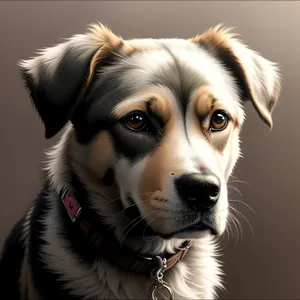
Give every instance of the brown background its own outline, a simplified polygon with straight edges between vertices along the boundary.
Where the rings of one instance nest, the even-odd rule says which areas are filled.
[[[240,189],[244,196],[232,192],[230,196],[233,200],[243,201],[254,209],[255,215],[244,204],[232,202],[248,219],[254,231],[254,237],[247,222],[240,216],[244,231],[242,241],[235,233],[225,248],[223,258],[228,291],[221,293],[221,298],[250,299],[275,299],[300,298],[300,268],[299,213],[300,207],[298,175],[299,171],[299,125],[300,101],[299,96],[300,38],[300,3],[284,1],[248,2],[191,2],[185,1],[121,2],[81,2],[11,1],[0,3],[0,37],[1,41],[0,94],[1,103],[0,118],[1,151],[0,244],[13,224],[21,215],[38,190],[40,182],[40,167],[44,158],[43,149],[53,144],[55,139],[46,142],[42,125],[34,111],[19,76],[16,64],[18,59],[30,57],[37,48],[52,45],[73,34],[83,32],[88,24],[97,20],[106,24],[125,38],[136,37],[190,37],[220,22],[230,26],[236,26],[238,31],[252,48],[262,53],[269,59],[279,62],[282,67],[284,81],[282,95],[274,114],[274,129],[270,132],[256,114],[250,103],[246,105],[247,119],[242,134],[244,159],[240,160],[234,175],[247,183],[230,183]]]

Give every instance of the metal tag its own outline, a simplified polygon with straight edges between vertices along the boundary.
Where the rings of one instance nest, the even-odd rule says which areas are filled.
[[[165,258],[163,260],[160,256],[156,256],[157,264],[158,262],[158,267],[152,270],[151,275],[151,276],[154,280],[154,282],[150,288],[148,292],[148,300],[158,300],[160,295],[165,299],[172,300],[174,299],[174,293],[172,289],[167,283],[163,281],[164,272],[166,271],[167,267],[167,262]],[[167,298],[164,297],[167,296]]]
[[[167,298],[162,298],[164,299],[173,300],[174,298],[174,293],[172,289],[166,282],[162,281],[163,282],[155,282],[150,288],[148,292],[148,300],[158,300],[160,295],[163,293],[164,296],[166,293]]]

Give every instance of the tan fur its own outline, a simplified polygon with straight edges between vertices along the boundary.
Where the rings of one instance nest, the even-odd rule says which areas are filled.
[[[101,23],[99,22],[97,22],[90,25],[89,29],[92,34],[94,39],[99,41],[100,43],[105,44],[117,45],[122,38],[118,36],[114,33],[107,27]]]
[[[115,185],[110,186],[106,186],[103,182],[103,178],[109,168],[114,167],[116,162],[116,158],[114,149],[110,135],[107,131],[100,131],[95,137],[90,145],[82,149],[76,149],[76,154],[72,152],[70,156],[70,161],[78,165],[84,174],[85,178],[86,178],[92,183],[100,187],[107,196],[112,197],[117,197],[118,193]],[[71,144],[76,144],[75,139],[74,132],[72,132]]]
[[[202,86],[197,90],[195,91],[191,101],[194,101],[195,103],[196,112],[201,119],[204,119],[211,110],[213,106],[216,101],[215,97],[210,90],[208,86]]]
[[[197,90],[195,91],[191,99],[191,103],[195,108],[193,118],[195,125],[198,129],[199,133],[202,132],[211,144],[212,148],[217,151],[222,152],[225,148],[228,141],[231,135],[231,131],[237,123],[236,119],[228,111],[216,98],[209,88],[208,86],[202,86]],[[220,109],[224,110],[231,119],[228,124],[227,128],[213,135],[210,134],[208,129],[210,125],[210,118],[214,111],[218,110]]]
[[[135,110],[141,110],[143,111],[150,110],[154,113],[163,118],[166,123],[170,117],[170,110],[168,104],[168,100],[166,95],[162,94],[159,88],[153,88],[149,87],[148,91],[136,94],[134,96],[124,100],[113,110],[113,113],[116,117],[121,118],[131,112]]]
[[[171,176],[171,173],[180,173],[180,161],[176,162],[177,159],[175,154],[174,147],[176,147],[176,137],[178,133],[174,129],[176,121],[176,116],[172,110],[172,106],[174,106],[174,102],[172,103],[170,98],[166,101],[156,101],[155,104],[157,110],[159,106],[164,110],[160,110],[160,114],[168,118],[164,133],[165,140],[158,149],[151,153],[147,160],[139,187],[139,192],[140,192],[142,201],[144,202],[143,209],[147,210],[146,214],[154,209],[158,212],[163,210],[163,205],[152,199],[156,197],[162,197],[162,188],[165,182]]]
[[[105,175],[106,170],[114,165],[116,161],[116,158],[114,153],[114,149],[109,133],[106,131],[101,131],[97,135],[93,141],[89,150],[89,153],[87,158],[90,169],[94,172],[101,178]]]
[[[199,134],[199,138],[202,138],[202,134],[206,138],[208,143],[210,143],[211,149],[214,153],[219,170],[223,173],[223,169],[219,159],[218,158],[219,154],[217,152],[222,150],[217,142],[221,139],[219,136],[215,137],[210,134],[209,129],[210,124],[210,119],[209,115],[212,115],[212,112],[217,109],[216,107],[218,103],[216,98],[211,91],[208,86],[204,85],[195,91],[191,98],[191,105],[194,107],[192,116],[194,125],[196,130]],[[221,134],[225,135],[223,132]],[[225,148],[226,143],[224,143]]]
[[[91,84],[96,68],[100,62],[104,61],[104,60],[113,50],[113,46],[115,45],[110,44],[106,44],[101,47],[98,50],[91,60],[89,73],[86,84],[88,86]],[[121,39],[120,42],[121,44]]]
[[[149,100],[152,96],[147,95],[144,94],[139,96],[144,99],[140,100],[140,99],[137,101],[132,101],[132,99],[125,100],[119,105],[114,109],[113,113],[117,118],[121,118],[125,116],[129,113],[135,110],[137,110],[146,111],[148,98],[146,97],[150,97]]]

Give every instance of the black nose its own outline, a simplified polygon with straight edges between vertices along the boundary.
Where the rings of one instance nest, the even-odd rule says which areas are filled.
[[[183,201],[184,201],[192,208],[201,212],[204,212],[212,208],[217,202],[219,198],[220,190],[220,182],[218,178],[214,175],[204,175],[196,173],[191,174],[186,174],[181,176],[175,180],[175,185],[178,193]]]

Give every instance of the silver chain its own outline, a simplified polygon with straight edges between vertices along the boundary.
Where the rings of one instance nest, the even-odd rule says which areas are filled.
[[[148,294],[148,299],[151,300],[158,300],[157,295],[159,290],[163,290],[167,293],[169,297],[168,298],[169,300],[173,300],[174,298],[174,293],[170,286],[163,280],[164,272],[166,271],[167,267],[167,262],[166,258],[162,258],[159,256],[155,256],[156,261],[157,259],[158,267],[153,269],[151,273],[151,277],[155,280],[153,284],[150,288]]]

